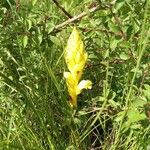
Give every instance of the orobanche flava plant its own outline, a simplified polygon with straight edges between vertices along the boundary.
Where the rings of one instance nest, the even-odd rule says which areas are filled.
[[[83,71],[85,64],[87,61],[88,56],[86,52],[85,51],[83,41],[82,41],[79,33],[75,26],[68,40],[67,45],[65,49],[65,59],[69,72],[64,72],[64,77],[65,77],[68,90],[69,93],[70,101],[71,106],[76,108],[77,106],[77,96],[81,93],[83,89],[91,89],[92,87],[92,82],[89,80],[84,80],[80,81]]]

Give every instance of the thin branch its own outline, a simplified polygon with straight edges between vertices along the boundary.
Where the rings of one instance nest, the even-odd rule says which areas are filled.
[[[68,18],[72,18],[72,16],[59,4],[57,0],[52,0],[56,5]]]
[[[73,17],[74,18],[69,19],[62,23],[58,25],[56,25],[54,29],[56,30],[56,31],[65,26],[71,23],[84,17],[85,16],[86,16],[90,13],[94,12],[100,9],[105,9],[106,7],[110,7],[108,6],[103,7],[98,5],[94,7],[90,9],[89,8],[89,12],[82,12],[82,13],[78,15]]]
[[[18,11],[20,6],[20,0],[16,0],[16,11]]]

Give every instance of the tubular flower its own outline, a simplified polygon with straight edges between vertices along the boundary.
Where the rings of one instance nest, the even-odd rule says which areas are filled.
[[[67,45],[65,51],[65,59],[69,72],[64,72],[64,77],[65,77],[68,90],[68,91],[70,98],[70,103],[72,107],[77,107],[77,95],[79,95],[82,91],[84,89],[91,89],[92,87],[92,82],[89,80],[84,80],[80,81],[83,71],[85,64],[87,60],[88,55],[87,54],[85,51],[83,41],[82,41],[79,33],[76,28],[75,26],[68,40]]]

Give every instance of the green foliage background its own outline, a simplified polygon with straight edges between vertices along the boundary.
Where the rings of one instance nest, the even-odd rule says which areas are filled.
[[[56,26],[69,19],[55,4],[53,0],[19,0],[4,0],[0,2],[0,149],[15,149],[54,150],[85,150],[89,149],[118,150],[142,150],[147,149],[150,144],[150,127],[149,123],[150,117],[150,17],[150,0],[117,0],[113,1],[105,0],[78,0],[74,1],[66,0],[58,1],[63,8],[73,16],[76,16],[84,12],[88,13],[85,17],[68,24],[62,28],[56,30]],[[68,102],[68,95],[63,75],[64,70],[67,70],[65,64],[63,54],[70,32],[75,24],[80,31],[85,44],[85,48],[89,56],[88,62],[84,71],[83,78],[90,79],[93,84],[92,90],[84,91],[78,98],[78,106],[77,110],[71,109]],[[96,7],[100,6],[99,10],[91,13],[89,11],[92,7]]]

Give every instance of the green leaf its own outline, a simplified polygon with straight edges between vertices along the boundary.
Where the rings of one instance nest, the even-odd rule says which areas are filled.
[[[48,23],[47,25],[47,29],[48,35],[52,30],[53,32],[53,30],[55,26],[53,23]]]
[[[122,60],[128,60],[129,58],[129,56],[125,53],[123,52],[119,55]]]
[[[28,36],[26,34],[23,38],[23,47],[25,48],[27,46],[28,40]]]
[[[144,85],[145,90],[143,90],[144,95],[147,99],[149,103],[150,101],[150,86],[147,84]]]
[[[146,115],[144,113],[140,113],[136,108],[133,108],[131,109],[127,112],[128,120],[129,123],[133,123],[138,121],[146,119]]]
[[[28,19],[27,18],[28,30],[30,30],[32,26],[32,21]]]
[[[114,39],[111,39],[110,43],[110,47],[113,51],[117,46],[117,45],[119,42],[119,40],[113,38]]]
[[[58,46],[61,46],[61,41],[55,36],[50,36],[50,40],[55,44]]]
[[[40,34],[38,36],[39,46],[42,42],[43,36],[44,35]]]
[[[120,27],[113,23],[114,22],[110,22],[109,21],[108,26],[112,32],[116,33],[120,32]]]
[[[34,6],[36,4],[37,0],[32,0],[32,6]]]
[[[115,8],[117,9],[115,10],[118,10],[123,7],[124,3],[125,5],[125,0],[117,0]]]
[[[129,26],[127,29],[127,38],[130,39],[133,32],[133,26]]]
[[[134,108],[143,107],[146,103],[146,101],[145,100],[141,98],[136,98],[135,96],[135,99],[131,105],[131,107],[136,107]]]

